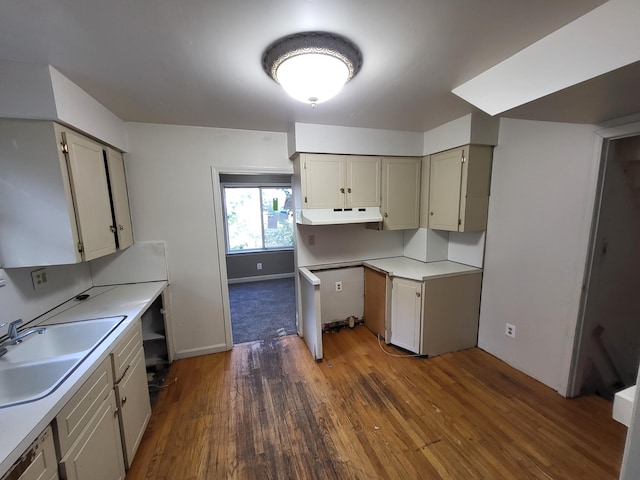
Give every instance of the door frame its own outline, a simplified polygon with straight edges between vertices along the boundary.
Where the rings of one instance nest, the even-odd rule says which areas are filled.
[[[255,175],[265,175],[276,174],[289,175],[293,176],[293,168],[289,169],[261,167],[260,168],[242,167],[217,167],[211,166],[211,177],[213,192],[213,204],[217,246],[218,251],[220,283],[226,347],[229,351],[233,346],[233,340],[230,307],[228,280],[226,265],[226,238],[223,214],[224,210],[220,179],[220,174]],[[297,308],[299,295],[298,288],[298,280],[296,274],[296,322],[298,325],[298,333],[301,334],[298,319]],[[296,259],[296,243],[294,234],[294,259]],[[294,264],[294,270],[297,271],[297,260]]]
[[[580,395],[582,363],[581,351],[585,346],[586,339],[585,332],[588,296],[590,287],[591,277],[593,271],[595,251],[605,175],[609,151],[609,146],[612,140],[633,136],[640,135],[640,122],[633,122],[627,124],[596,130],[597,139],[594,153],[600,157],[592,218],[589,241],[584,273],[578,314],[568,375],[567,388],[564,396],[571,398]]]

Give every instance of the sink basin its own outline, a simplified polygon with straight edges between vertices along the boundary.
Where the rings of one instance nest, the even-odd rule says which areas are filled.
[[[22,362],[39,360],[58,357],[63,355],[76,354],[93,349],[122,321],[122,317],[107,318],[47,326],[45,332],[41,334],[34,333],[25,338],[21,343],[7,347],[8,353],[0,358],[0,367],[7,363],[13,364]]]
[[[45,362],[24,364],[7,367],[0,369],[0,406],[7,406],[30,401],[46,396],[54,390],[56,386],[70,374],[81,359],[81,357],[66,357],[62,359],[50,360]]]
[[[42,334],[34,333],[28,336],[20,344],[7,346],[8,352],[0,358],[0,408],[33,401],[45,397],[55,390],[110,333],[120,324],[125,317],[105,318],[45,326],[46,330]]]

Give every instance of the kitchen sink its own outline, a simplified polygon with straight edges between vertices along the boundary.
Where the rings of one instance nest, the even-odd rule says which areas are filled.
[[[19,344],[7,347],[8,353],[0,358],[0,368],[5,363],[17,363],[44,359],[79,353],[92,350],[97,345],[122,321],[122,317],[113,317],[79,322],[51,325],[38,325],[47,329],[41,334],[35,333],[27,337]]]
[[[81,361],[81,356],[60,358],[34,363],[26,363],[14,365],[0,369],[0,403],[1,407],[32,401],[44,397],[53,391],[58,384],[68,376]]]
[[[7,353],[0,358],[0,408],[35,400],[45,397],[57,388],[82,362],[126,317],[110,317],[98,319],[51,325],[40,324],[36,327],[45,327],[43,334],[33,333],[16,345],[7,346]]]

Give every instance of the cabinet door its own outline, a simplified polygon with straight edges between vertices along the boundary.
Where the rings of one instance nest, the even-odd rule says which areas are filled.
[[[98,476],[102,480],[115,480],[124,479],[125,475],[115,397],[112,391],[97,410],[88,425],[74,444],[60,461],[60,470],[64,478],[71,480],[93,480]]]
[[[380,159],[376,157],[348,156],[346,159],[346,176],[347,182],[346,207],[363,207],[380,206],[380,176],[381,172]]]
[[[458,231],[460,216],[460,203],[462,168],[462,161],[465,149],[459,148],[437,154],[431,156],[430,165],[429,200],[429,213],[428,228],[452,231]]]
[[[422,305],[422,282],[398,278],[393,278],[392,284],[391,343],[415,353],[419,353],[420,344]]]
[[[364,323],[367,328],[375,334],[385,336],[386,334],[386,285],[387,277],[384,273],[365,267],[364,270]]]
[[[109,182],[113,212],[118,242],[118,248],[122,250],[133,244],[133,235],[131,218],[129,204],[129,200],[122,154],[108,147],[107,152],[107,161],[109,176]]]
[[[305,208],[344,208],[344,203],[345,191],[344,160],[341,156],[333,155],[304,155],[301,159],[302,164],[303,184],[304,189],[303,194],[305,202]]]
[[[49,425],[45,430],[6,474],[1,478],[4,480],[56,480],[59,478],[58,473],[58,468],[55,449],[51,427]]]
[[[151,415],[151,409],[143,350],[141,344],[128,370],[125,375],[115,388],[120,416],[120,425],[126,468],[130,467]]]
[[[382,158],[382,203],[383,229],[390,230],[419,228],[420,174],[421,158]]]
[[[95,142],[74,132],[66,130],[63,134],[68,150],[68,157],[70,176],[80,240],[82,244],[83,258],[87,261],[116,251],[115,237],[113,231],[112,216],[108,185],[102,146]]]

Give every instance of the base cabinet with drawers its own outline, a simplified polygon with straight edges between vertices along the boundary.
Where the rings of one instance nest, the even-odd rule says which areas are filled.
[[[58,450],[61,457],[59,462],[61,478],[72,480],[95,479],[96,472],[100,472],[100,478],[107,480],[124,479],[125,475],[117,407],[113,387],[111,360],[106,358],[55,418],[54,423]]]
[[[72,480],[93,480],[99,471],[99,479],[110,480],[124,479],[126,470],[131,464],[151,415],[151,408],[147,384],[142,339],[142,324],[138,321],[114,347],[111,352],[56,417],[53,423],[57,448],[60,456],[59,469],[62,478]]]

